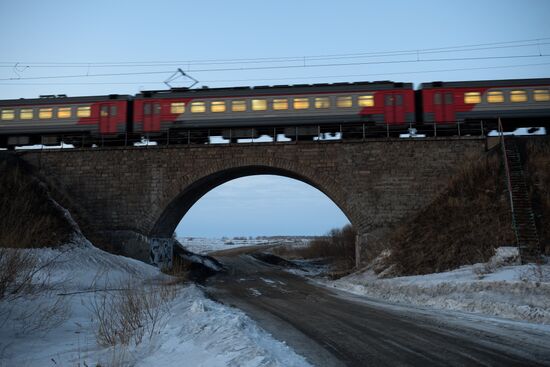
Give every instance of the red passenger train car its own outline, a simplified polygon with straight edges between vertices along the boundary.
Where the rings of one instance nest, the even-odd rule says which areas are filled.
[[[547,121],[550,117],[550,79],[518,79],[514,80],[500,80],[449,82],[434,82],[421,84],[420,92],[422,116],[423,122],[440,124],[483,120],[489,122],[499,119],[512,123],[517,121],[528,122]]]
[[[129,96],[123,95],[116,95],[81,97],[67,97],[63,95],[56,96],[43,96],[37,99],[29,99],[7,100],[0,101],[0,147],[12,147],[18,145],[40,144],[51,145],[59,144],[65,135],[78,136],[90,135],[95,136],[101,135],[113,138],[125,134],[128,130],[128,104]]]
[[[146,91],[135,96],[133,110],[133,124],[135,132],[158,133],[171,129],[245,127],[338,124],[365,122],[376,124],[399,124],[413,122],[415,117],[414,92],[411,83],[377,82],[348,83],[221,88],[179,89],[164,91]]]

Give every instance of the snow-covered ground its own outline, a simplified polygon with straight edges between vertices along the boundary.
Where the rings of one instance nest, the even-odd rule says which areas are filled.
[[[225,250],[239,247],[254,246],[261,246],[271,244],[276,244],[303,245],[307,244],[311,239],[306,237],[268,238],[251,239],[231,238],[213,238],[191,237],[178,237],[177,240],[189,251],[204,255],[214,251]]]
[[[517,252],[516,248],[499,248],[493,258],[487,263],[464,266],[456,270],[440,273],[416,276],[410,276],[380,279],[371,268],[334,281],[318,280],[324,285],[392,303],[421,306],[478,313],[493,316],[545,324],[550,324],[550,265],[514,265]]]
[[[161,273],[155,268],[135,260],[106,253],[92,246],[84,240],[77,240],[78,244],[56,249],[38,249],[32,250],[42,264],[51,264],[38,272],[36,280],[43,280],[43,290],[9,301],[0,301],[0,366],[113,366],[309,366],[305,359],[261,329],[241,311],[220,304],[206,298],[198,286],[175,284],[174,279]],[[106,299],[134,288],[163,292],[164,303],[157,305],[163,309],[153,314],[158,315],[155,327],[144,325],[146,332],[139,343],[136,338],[126,345],[118,343],[114,346],[101,345],[96,337],[99,323],[97,309]]]

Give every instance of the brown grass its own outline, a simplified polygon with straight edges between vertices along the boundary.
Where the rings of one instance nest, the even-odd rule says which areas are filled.
[[[0,247],[14,247],[18,248],[39,247],[48,247],[55,246],[65,241],[72,232],[72,227],[65,217],[63,212],[53,204],[44,185],[30,174],[30,170],[24,163],[14,157],[0,157]]]
[[[332,229],[326,236],[317,238],[311,241],[308,246],[299,248],[293,247],[283,246],[275,248],[271,251],[274,254],[287,259],[325,259],[331,265],[332,271],[342,272],[352,269],[355,265],[355,245],[356,233],[351,225],[347,225],[340,229]]]
[[[404,275],[425,274],[453,269],[463,265],[487,261],[494,253],[495,247],[515,243],[512,228],[503,169],[498,155],[494,154],[487,158],[467,164],[454,178],[445,192],[408,222],[396,229],[387,242],[387,246],[392,252],[385,262],[389,265],[395,265],[395,274]]]
[[[129,280],[121,283],[116,291],[105,290],[92,301],[90,308],[94,322],[97,324],[96,337],[99,344],[104,346],[127,345],[132,344],[137,345],[141,343],[144,337],[150,339],[163,328],[169,311],[169,301],[176,297],[178,288],[176,284],[168,283],[150,285],[138,284]]]

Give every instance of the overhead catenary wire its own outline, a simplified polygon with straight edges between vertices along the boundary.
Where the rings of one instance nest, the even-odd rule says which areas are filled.
[[[66,67],[114,67],[155,66],[180,64],[191,65],[220,64],[249,63],[268,63],[301,61],[305,60],[309,62],[323,60],[368,57],[386,57],[430,54],[446,52],[456,52],[475,51],[506,48],[539,46],[549,44],[550,37],[542,37],[542,38],[497,42],[472,44],[466,45],[401,50],[366,52],[337,54],[305,55],[285,57],[241,58],[192,60],[152,61],[96,62],[34,62],[12,61],[0,61],[0,67],[13,67],[14,64],[19,64],[23,66]]]
[[[550,65],[550,62],[546,63],[538,63],[511,65],[477,67],[442,69],[437,69],[409,71],[388,72],[378,73],[356,74],[348,74],[316,76],[295,76],[272,78],[259,78],[237,79],[228,79],[204,80],[203,83],[224,83],[245,82],[266,81],[289,80],[327,79],[359,77],[381,76],[394,75],[422,74],[446,72],[468,71],[513,68],[543,66]],[[49,82],[45,83],[31,83],[12,81],[14,82],[0,83],[0,85],[87,85],[131,85],[154,84],[163,84],[159,81],[120,82],[69,82],[53,83]]]
[[[202,72],[217,72],[240,71],[288,69],[303,68],[337,67],[342,66],[377,65],[424,63],[456,61],[470,61],[493,60],[533,58],[549,57],[550,55],[545,54],[531,54],[529,55],[484,56],[476,57],[444,58],[430,59],[397,60],[375,61],[340,63],[308,64],[284,65],[257,66],[253,67],[234,67],[222,68],[200,69],[192,69],[186,71],[195,73]],[[52,79],[79,78],[100,77],[162,74],[173,73],[173,70],[157,71],[135,72],[119,73],[85,74],[69,75],[47,76],[23,77],[0,78],[0,81],[27,80]]]
[[[185,65],[189,71],[191,66],[220,65],[259,64],[269,64],[291,62],[304,62],[309,63],[321,61],[359,59],[381,57],[416,56],[417,58],[424,55],[432,54],[465,52],[491,50],[515,47],[528,47],[546,45],[550,45],[550,42],[534,43],[521,45],[505,46],[485,48],[473,48],[456,50],[424,51],[425,52],[412,51],[390,54],[366,55],[360,54],[344,56],[327,56],[311,57],[305,56],[267,60],[222,61],[214,62],[193,62],[181,61],[147,62],[113,63],[66,64],[34,63],[24,63],[18,62],[15,66],[26,68],[81,68],[85,67],[94,68],[124,68],[147,67],[170,66],[180,66]],[[13,68],[14,64],[0,62],[0,68]],[[541,55],[540,48],[537,52]]]

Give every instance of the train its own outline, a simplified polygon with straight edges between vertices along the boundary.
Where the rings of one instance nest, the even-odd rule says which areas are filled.
[[[212,132],[232,142],[242,138],[283,135],[287,138],[315,138],[321,130],[334,134],[350,126],[384,127],[375,131],[387,131],[396,126],[432,126],[443,130],[447,127],[484,121],[488,127],[499,119],[512,126],[527,122],[533,126],[545,126],[550,120],[550,78],[520,79],[422,83],[415,90],[412,83],[387,81],[211,88],[173,88],[169,90],[143,91],[135,95],[115,95],[72,97],[64,95],[51,95],[33,99],[0,100],[0,147],[11,149],[17,146],[37,144],[55,145],[61,142],[90,144],[100,138],[104,142],[115,145],[128,143],[128,135],[161,139],[169,137],[177,142],[207,143]]]

